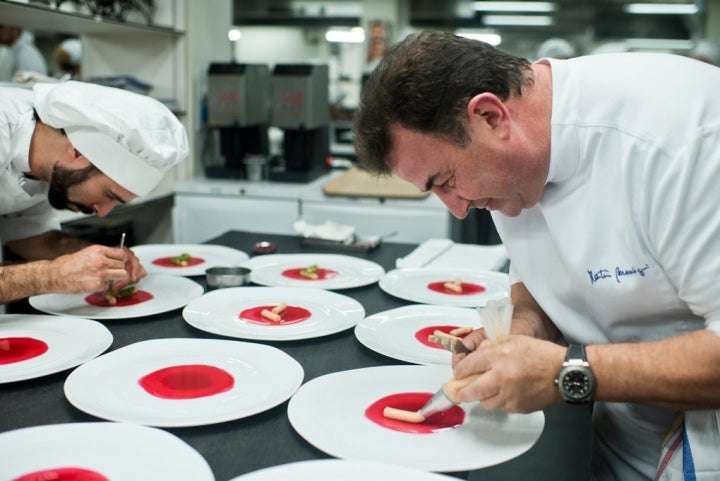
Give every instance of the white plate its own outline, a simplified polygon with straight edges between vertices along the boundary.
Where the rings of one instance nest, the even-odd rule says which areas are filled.
[[[176,481],[213,481],[214,477],[208,463],[197,451],[175,436],[163,430],[149,427],[121,423],[94,422],[90,423],[71,423],[31,427],[0,433],[0,451],[2,455],[0,466],[0,479],[10,480],[38,471],[69,467],[92,470],[113,481],[159,480],[164,479]]]
[[[456,269],[407,268],[392,270],[380,279],[379,286],[382,290],[396,297],[410,301],[429,304],[464,307],[482,307],[491,299],[509,295],[509,279],[507,274],[493,271],[480,271]],[[437,292],[428,288],[429,283],[444,281],[451,281],[459,278],[464,282],[469,282],[481,285],[486,288],[484,292],[474,294],[460,295],[448,293]]]
[[[304,372],[299,363],[278,349],[266,345],[229,340],[195,339],[159,339],[139,342],[105,354],[76,368],[67,378],[64,388],[67,399],[78,409],[104,419],[163,427],[174,427],[204,425],[242,418],[267,410],[287,400],[302,383]],[[145,375],[166,367],[191,364],[210,365],[226,371],[234,378],[233,388],[219,394],[191,399],[165,399],[149,394],[137,381]]]
[[[101,354],[112,344],[113,336],[105,326],[98,322],[80,318],[37,315],[8,314],[0,316],[0,339],[14,337],[27,337],[43,341],[49,349],[41,355],[22,361],[6,364],[0,364],[0,384],[40,377],[72,368]]]
[[[212,291],[191,302],[183,311],[183,318],[191,325],[204,331],[232,337],[259,340],[295,340],[326,336],[355,326],[366,315],[363,306],[352,298],[333,292],[318,289],[294,287],[238,287]],[[306,309],[311,312],[311,317],[305,321],[284,325],[262,325],[239,318],[240,312],[246,309],[266,305],[277,305],[282,302]]]
[[[382,398],[397,393],[420,392],[434,393],[453,374],[448,366],[415,366],[405,365],[367,368],[333,373],[316,378],[303,385],[291,399],[288,408],[288,417],[294,429],[312,445],[330,455],[339,458],[393,463],[423,470],[446,472],[474,470],[504,462],[525,452],[537,441],[544,427],[544,414],[540,412],[528,414],[512,414],[484,410],[479,403],[463,404],[466,415],[465,422],[456,428],[432,433],[414,434],[395,431],[381,426],[366,418],[365,410],[372,404]]]
[[[242,251],[221,245],[201,244],[146,244],[132,247],[132,251],[139,259],[143,266],[149,274],[164,274],[180,276],[198,276],[205,275],[205,269],[216,266],[238,266],[249,258],[248,254]],[[189,254],[193,257],[204,259],[204,263],[183,267],[169,267],[153,264],[155,260],[167,257],[174,257],[184,253]]]
[[[234,478],[229,481],[275,481],[282,480],[305,481],[399,481],[449,481],[458,479],[439,474],[386,463],[333,459],[316,460],[296,462],[267,468]]]
[[[437,364],[450,365],[452,354],[445,349],[424,344],[417,339],[415,335],[418,331],[431,326],[482,327],[480,317],[475,309],[450,306],[418,305],[410,305],[374,314],[360,321],[355,328],[354,333],[358,340],[367,347],[381,354],[395,359],[418,364]]]
[[[331,254],[275,254],[254,257],[242,265],[251,269],[251,281],[257,284],[269,286],[310,287],[330,290],[352,288],[368,285],[376,282],[384,275],[385,271],[381,266],[374,262],[350,256]],[[294,279],[281,275],[287,269],[308,267],[314,264],[335,271],[339,274],[335,278],[320,280],[306,280]]]
[[[45,313],[97,319],[118,319],[148,316],[170,311],[184,307],[192,300],[202,295],[204,291],[201,285],[192,280],[175,276],[161,275],[149,275],[136,284],[137,288],[151,293],[154,297],[148,301],[133,305],[114,307],[101,307],[88,304],[85,300],[87,294],[45,294],[30,297],[29,301],[31,306]]]

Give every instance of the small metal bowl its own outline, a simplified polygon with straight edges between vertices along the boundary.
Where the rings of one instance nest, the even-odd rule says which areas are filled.
[[[244,267],[233,266],[227,267],[218,266],[205,270],[207,283],[210,288],[219,288],[236,287],[248,284],[250,281],[250,276],[251,270]]]

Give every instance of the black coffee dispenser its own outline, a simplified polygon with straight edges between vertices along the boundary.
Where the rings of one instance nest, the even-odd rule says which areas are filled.
[[[273,69],[271,83],[272,100],[271,125],[282,129],[283,133],[281,168],[270,169],[270,179],[289,182],[308,182],[328,171],[327,160],[330,150],[329,133],[330,129],[329,88],[329,69],[327,64],[277,64]]]
[[[206,176],[210,178],[247,178],[245,166],[243,161],[248,155],[269,157],[270,91],[270,71],[268,65],[258,64],[226,63],[212,63],[208,70],[207,123],[206,144],[203,148],[203,159]]]

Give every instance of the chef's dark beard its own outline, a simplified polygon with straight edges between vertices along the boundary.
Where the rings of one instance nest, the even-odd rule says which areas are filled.
[[[58,165],[54,165],[49,188],[48,198],[51,205],[56,209],[68,209],[70,204],[68,197],[68,191],[70,187],[81,184],[93,176],[101,173],[98,168],[91,164],[85,168],[75,170],[67,169]],[[88,206],[73,204],[73,206],[78,208],[82,212],[86,214],[94,214],[93,209]]]

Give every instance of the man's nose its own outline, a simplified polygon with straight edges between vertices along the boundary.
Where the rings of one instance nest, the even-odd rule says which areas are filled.
[[[469,208],[469,201],[451,193],[446,193],[436,192],[436,194],[454,216],[459,219],[464,219],[467,215]]]
[[[101,218],[107,216],[117,204],[117,202],[108,200],[108,201],[100,203],[94,204],[93,208],[95,211],[96,216]]]

